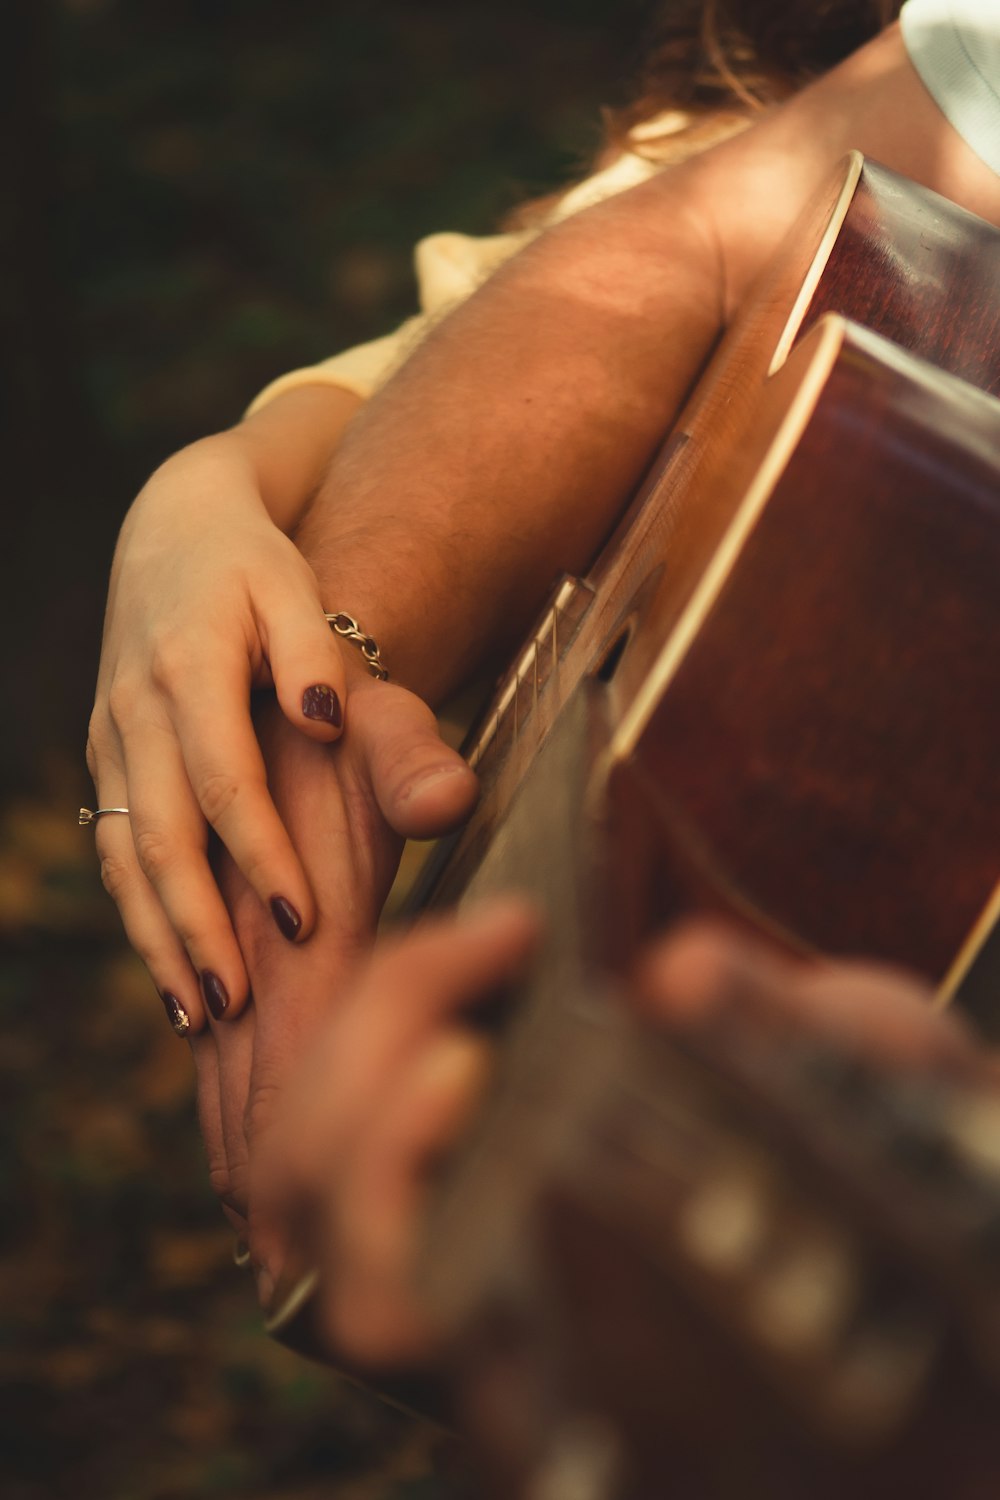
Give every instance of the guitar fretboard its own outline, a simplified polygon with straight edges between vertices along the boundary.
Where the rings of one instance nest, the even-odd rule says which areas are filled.
[[[471,767],[484,778],[512,747],[530,732],[533,743],[540,743],[550,724],[552,713],[549,689],[558,683],[560,664],[595,596],[591,584],[565,574],[557,584],[549,601],[531,633],[524,648],[502,678],[465,753]]]

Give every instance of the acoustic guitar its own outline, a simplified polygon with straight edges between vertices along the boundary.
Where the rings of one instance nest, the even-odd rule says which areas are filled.
[[[681,915],[714,911],[800,954],[865,954],[905,965],[996,1027],[989,940],[1000,911],[1000,699],[995,680],[1000,627],[1000,335],[995,284],[998,232],[955,207],[855,155],[807,214],[715,358],[588,579],[562,579],[467,748],[484,786],[479,811],[429,869],[422,900],[445,906],[511,887],[536,893],[547,912],[550,940],[505,1030],[497,1087],[440,1193],[426,1238],[421,1293],[450,1341],[464,1424],[482,1451],[482,1492],[528,1497],[778,1496],[921,1493],[1000,1494],[1000,1105],[983,1080],[896,1080],[806,1045],[776,1055],[751,1028],[671,1042],[627,1020],[615,991],[641,941]],[[280,1333],[307,1319],[300,1297],[271,1320]]]
[[[552,729],[578,746],[581,737],[565,723],[588,697],[592,730],[584,754],[589,803],[625,804],[628,785],[648,774],[658,787],[640,820],[667,818],[674,832],[656,834],[660,862],[674,860],[673,895],[641,872],[611,923],[630,950],[645,929],[692,907],[720,909],[801,949],[870,954],[916,969],[950,998],[967,982],[1000,912],[1000,807],[993,768],[1000,718],[991,646],[997,641],[997,408],[982,393],[1000,394],[1000,310],[994,305],[998,234],[991,226],[877,165],[853,156],[803,221],[716,356],[638,494],[586,580],[563,578],[466,749],[484,787],[478,811],[430,870],[419,903],[452,904],[471,888],[491,885],[510,835],[503,832],[522,785],[545,781]],[[518,880],[529,879],[549,841],[539,837]],[[554,883],[566,882],[561,848]],[[616,887],[637,860],[619,866]]]

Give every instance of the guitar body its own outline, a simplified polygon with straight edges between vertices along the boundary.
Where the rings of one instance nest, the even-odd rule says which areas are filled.
[[[1000,625],[1000,327],[994,293],[997,231],[857,157],[810,213],[718,354],[589,578],[563,581],[485,716],[468,753],[483,779],[482,807],[428,877],[425,898],[446,905],[512,887],[538,894],[552,934],[505,1037],[498,1087],[439,1199],[427,1236],[422,1292],[438,1324],[451,1332],[467,1424],[482,1443],[488,1494],[697,1499],[759,1493],[775,1499],[941,1493],[977,1500],[1000,1488],[1000,1448],[994,1418],[1000,1385],[1000,1128],[992,1095],[973,1100],[981,1130],[973,1146],[952,1141],[952,1105],[928,1089],[899,1100],[876,1079],[863,1084],[867,1117],[855,1093],[815,1086],[809,1064],[758,1057],[721,1036],[691,1057],[626,1020],[608,995],[645,937],[686,913],[719,912],[795,952],[870,955],[921,972],[942,998],[978,992],[995,1024],[992,988],[968,983],[1000,911],[1000,705],[995,668]],[[762,1295],[758,1264],[720,1270],[686,1247],[686,1215],[708,1177],[744,1181],[746,1140],[780,1185],[767,1224],[781,1255],[819,1246],[815,1267],[847,1239],[852,1295],[817,1339],[774,1340],[781,1321],[749,1316]],[[919,1161],[929,1144],[946,1165],[929,1179]]]
[[[625,957],[648,932],[687,912],[713,910],[754,926],[788,946],[835,954],[869,954],[919,971],[948,996],[958,987],[984,932],[1000,911],[1000,813],[995,760],[1000,734],[995,652],[1000,632],[1000,405],[964,384],[907,358],[858,327],[827,317],[764,386],[755,424],[734,461],[704,479],[700,494],[707,510],[731,519],[692,593],[667,569],[644,614],[644,630],[660,645],[640,678],[622,661],[624,700],[603,759],[612,868],[621,873],[608,938]]]
[[[571,1009],[573,1043],[552,1041],[546,1062],[576,1071],[545,1108],[525,1071],[516,1094],[523,1130],[501,1129],[512,1155],[477,1162],[500,1190],[515,1173],[532,1183],[513,1238],[491,1218],[492,1265],[462,1315],[452,1366],[466,1429],[479,1439],[479,1495],[565,1494],[592,1500],[730,1500],[747,1495],[775,1500],[884,1500],[888,1496],[988,1500],[1000,1484],[997,1397],[1000,1386],[999,1183],[956,1146],[948,1115],[962,1094],[905,1084],[807,1050],[776,1063],[772,1040],[741,1031],[679,1044],[647,1030],[623,1035],[617,1016],[592,1004]]]

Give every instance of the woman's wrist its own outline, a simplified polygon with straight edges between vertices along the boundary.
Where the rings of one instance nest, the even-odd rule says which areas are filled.
[[[237,505],[243,513],[258,506],[283,533],[291,534],[304,516],[343,433],[361,403],[360,397],[338,387],[315,385],[288,392],[235,427],[201,438],[167,458],[148,480],[131,511],[126,526],[140,513],[162,505],[178,515],[187,509],[214,525],[219,515]]]
[[[232,520],[235,514],[266,519],[268,513],[260,492],[256,470],[250,454],[233,433],[224,432],[203,438],[171,455],[153,472],[131,506],[122,528],[121,541],[127,543],[139,527],[146,530],[156,542],[166,540],[158,535],[161,526],[175,535],[190,535]]]
[[[294,531],[321,484],[337,446],[364,400],[349,390],[333,385],[314,383],[285,392],[222,435],[233,443],[252,468],[255,485],[273,522],[289,535]]]

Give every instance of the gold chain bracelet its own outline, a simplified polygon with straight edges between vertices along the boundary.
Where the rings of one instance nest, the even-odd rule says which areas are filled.
[[[336,634],[358,646],[371,675],[380,681],[389,681],[389,674],[382,662],[378,646],[374,639],[362,631],[357,621],[345,613],[325,613],[325,619]]]

